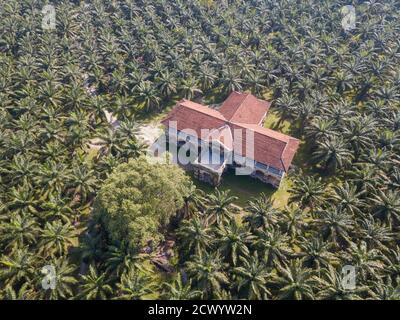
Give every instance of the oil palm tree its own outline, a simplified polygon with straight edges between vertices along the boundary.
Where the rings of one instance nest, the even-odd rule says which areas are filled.
[[[310,125],[307,126],[305,130],[306,136],[310,138],[311,140],[315,142],[327,139],[330,137],[338,134],[334,121],[332,120],[319,117],[315,117],[311,122]]]
[[[229,220],[232,216],[233,208],[232,210],[232,205],[235,200],[237,200],[237,196],[230,196],[228,191],[221,191],[217,188],[214,193],[209,195],[207,199],[207,205],[205,213],[208,215],[208,219],[211,223],[215,223],[220,224],[225,220]]]
[[[389,278],[385,281],[374,282],[371,286],[371,290],[369,290],[369,294],[370,294],[372,299],[377,300],[400,300],[400,288],[398,284],[394,283]]]
[[[198,73],[199,72],[198,76],[201,86],[202,91],[205,92],[209,91],[214,85],[217,80],[217,77],[214,70],[209,64],[205,63],[199,67]]]
[[[118,291],[121,293],[117,294],[117,299],[130,300],[139,300],[144,299],[148,296],[156,291],[156,285],[153,278],[148,272],[145,272],[132,268],[127,272],[126,272],[121,276],[121,280],[117,285]]]
[[[38,260],[34,256],[26,247],[24,248],[19,248],[9,255],[3,255],[0,259],[0,279],[7,285],[15,286],[21,285],[24,283],[28,283],[33,280]]]
[[[278,299],[289,299],[300,300],[304,299],[311,300],[315,299],[314,287],[315,287],[314,273],[311,269],[303,267],[301,259],[291,260],[288,264],[278,265],[277,267],[278,273],[272,278],[271,282],[276,285],[279,289],[277,295]]]
[[[46,221],[48,222],[53,221],[59,219],[66,223],[72,223],[73,219],[76,214],[76,210],[73,210],[64,198],[59,195],[57,196],[51,194],[47,200],[40,205],[41,212],[38,215],[42,221]]]
[[[247,230],[238,224],[235,220],[231,219],[230,221],[219,225],[216,231],[217,239],[215,242],[218,249],[228,260],[234,266],[236,266],[239,258],[242,256],[246,256],[249,254],[249,250],[248,245],[254,240],[254,236]]]
[[[197,255],[193,256],[193,259],[186,262],[186,267],[188,274],[194,282],[194,283],[199,290],[202,291],[202,298],[208,298],[213,297],[216,293],[220,291],[223,285],[227,285],[229,281],[228,277],[224,270],[225,266],[222,260],[221,254],[218,252],[214,252],[210,253],[206,252],[201,255]]]
[[[33,189],[32,185],[26,182],[21,185],[16,187],[11,188],[10,192],[9,201],[6,205],[6,207],[17,212],[28,212],[34,214],[38,213],[37,206],[39,202],[37,198]]]
[[[363,299],[363,293],[369,289],[367,287],[358,285],[355,289],[351,290],[347,289],[343,285],[343,274],[335,270],[333,266],[329,265],[328,268],[322,269],[322,277],[315,277],[316,285],[318,288],[317,298],[324,300],[359,300]]]
[[[0,295],[1,298],[5,300],[34,300],[38,298],[38,294],[36,290],[34,289],[30,283],[26,282],[20,288],[16,290],[11,286],[9,285],[5,287],[3,291]]]
[[[149,81],[144,81],[139,84],[136,89],[137,93],[136,96],[138,100],[142,105],[144,109],[148,111],[152,110],[157,109],[160,107],[160,99],[159,94],[156,89],[154,85]]]
[[[387,255],[387,257],[390,261],[391,262],[389,266],[386,266],[386,268],[390,275],[397,277],[398,274],[400,269],[400,247],[396,245],[394,248],[390,249],[390,251]]]
[[[200,209],[201,210],[204,205],[205,197],[203,196],[205,196],[204,192],[200,189],[198,189],[195,185],[191,185],[188,189],[188,191],[184,199],[185,203],[183,210],[183,214],[182,218],[192,218],[196,211]]]
[[[298,203],[301,209],[308,208],[312,211],[319,205],[323,203],[325,199],[325,186],[321,178],[316,178],[312,176],[306,176],[304,177],[297,177],[293,185],[289,191],[290,192],[289,203]]]
[[[375,280],[379,279],[381,273],[384,267],[385,261],[387,258],[381,254],[381,252],[377,249],[368,248],[368,245],[363,241],[358,244],[351,244],[347,251],[347,255],[346,260],[348,260],[356,269],[360,279],[363,281],[370,279],[374,279]]]
[[[393,240],[394,235],[389,228],[383,225],[380,221],[376,221],[371,217],[362,219],[359,223],[359,227],[357,230],[361,238],[365,241],[368,246],[374,248],[378,248],[383,251],[388,251],[387,245]]]
[[[183,96],[188,99],[190,100],[202,93],[201,89],[200,89],[196,79],[190,77],[188,78],[183,80],[181,85],[180,87],[180,91],[181,91]]]
[[[177,278],[171,283],[166,282],[162,291],[162,297],[166,299],[173,300],[190,300],[195,299],[201,296],[202,292],[199,290],[193,289],[192,282],[191,280],[184,284],[182,280],[182,275],[178,274]]]
[[[265,264],[261,262],[256,251],[252,256],[244,257],[240,257],[240,266],[233,269],[233,272],[237,278],[237,284],[239,295],[247,299],[267,299],[271,294],[266,285],[266,284],[271,276]]]
[[[1,170],[4,174],[8,174],[13,176],[13,180],[10,181],[10,185],[16,185],[25,181],[28,183],[32,183],[33,179],[36,174],[37,166],[38,166],[37,162],[30,158],[27,158],[27,156],[15,155],[8,169],[4,166]]]
[[[256,238],[254,242],[254,246],[260,253],[260,255],[264,257],[265,264],[268,266],[275,265],[281,262],[285,262],[291,252],[288,242],[289,237],[285,234],[281,232],[278,228],[271,228],[264,230],[260,230],[256,232]]]
[[[193,253],[199,255],[210,247],[212,239],[211,229],[209,227],[205,219],[197,215],[191,219],[183,221],[181,227],[178,229],[177,234],[182,242],[182,246],[189,257]]]
[[[324,210],[320,210],[317,214],[317,219],[313,223],[318,229],[325,240],[329,240],[333,244],[339,247],[351,243],[351,233],[354,227],[354,221],[349,214],[340,207],[335,207]]]
[[[224,91],[227,95],[233,91],[239,91],[242,89],[242,85],[243,81],[240,77],[239,73],[235,70],[229,67],[228,68],[223,70],[222,73],[222,77],[220,80]]]
[[[141,266],[146,258],[150,258],[148,254],[142,253],[135,249],[133,249],[124,244],[119,243],[117,244],[108,246],[107,250],[105,254],[106,262],[105,260],[106,272],[109,274],[115,274],[117,277],[128,272],[132,269],[139,271]]]
[[[169,70],[165,69],[167,70],[162,71],[158,77],[156,77],[155,81],[158,85],[160,92],[163,96],[166,99],[170,97],[177,92],[177,86],[176,75],[173,75],[175,74],[169,72]]]
[[[353,154],[348,148],[348,143],[342,138],[336,137],[334,136],[326,140],[317,143],[317,149],[313,153],[312,158],[316,163],[321,164],[325,172],[330,172],[334,173],[338,170],[344,168],[350,164],[353,158]]]
[[[355,159],[357,160],[360,154],[362,149],[366,149],[372,147],[372,139],[374,138],[374,134],[376,123],[374,119],[370,117],[354,117],[349,119],[348,123],[343,126],[344,133],[343,135],[350,145],[351,145],[355,155]]]
[[[122,142],[122,138],[120,134],[116,131],[109,128],[106,129],[101,132],[100,131],[99,139],[99,143],[101,146],[101,152],[107,155],[111,155],[116,156],[122,151],[121,146]]]
[[[278,120],[277,127],[279,127],[281,123],[285,120],[290,118],[293,111],[295,107],[298,103],[298,101],[294,96],[289,94],[290,93],[284,92],[286,93],[283,93],[281,97],[280,97],[276,100],[275,105],[280,115],[279,122]]]
[[[82,166],[77,166],[72,169],[70,177],[69,186],[74,189],[74,196],[79,196],[80,203],[84,203],[87,198],[91,196],[94,192],[96,188],[97,183],[98,183],[96,178],[92,169],[90,169],[86,166],[80,165]]]
[[[57,163],[53,161],[49,161],[51,162],[46,162],[42,165],[40,167],[38,171],[37,182],[42,188],[43,191],[46,196],[54,192],[58,193],[62,193],[66,186],[70,178],[70,171],[65,164],[61,163]]]
[[[246,209],[249,213],[244,217],[244,221],[249,225],[251,229],[255,230],[259,228],[263,228],[263,229],[276,224],[280,211],[274,208],[270,197],[263,193],[262,192],[259,196],[249,200]]]
[[[53,266],[56,273],[54,278],[56,285],[54,289],[42,290],[44,299],[49,299],[53,300],[73,298],[74,292],[73,288],[79,281],[74,277],[74,273],[76,269],[76,266],[70,263],[68,259],[64,258],[59,258],[53,261],[49,264]]]
[[[278,222],[280,222],[281,229],[289,235],[291,242],[295,241],[298,236],[302,234],[304,230],[308,229],[308,223],[305,221],[308,217],[306,213],[300,209],[296,207],[294,208],[290,207],[286,207],[282,214],[282,219]]]
[[[0,238],[2,243],[6,249],[12,252],[20,248],[34,244],[37,240],[37,236],[39,231],[39,225],[36,219],[31,215],[27,213],[18,213],[11,216],[9,222],[3,222],[2,226],[0,226]]]
[[[396,237],[399,227],[398,193],[400,177],[398,170],[400,115],[398,108],[400,77],[398,70],[399,50],[399,18],[398,1],[386,0],[384,5],[375,0],[357,11],[357,27],[348,33],[337,27],[338,14],[331,1],[296,1],[242,1],[198,3],[194,0],[169,2],[164,0],[95,1],[86,6],[76,6],[67,1],[57,1],[57,31],[44,33],[33,16],[42,9],[41,2],[8,0],[0,4],[0,60],[0,297],[13,299],[86,298],[158,298],[161,289],[157,288],[149,295],[144,292],[148,282],[140,272],[128,277],[128,268],[146,265],[120,243],[112,243],[102,223],[86,215],[98,188],[117,165],[140,155],[143,150],[130,123],[160,116],[160,110],[185,96],[197,98],[201,93],[208,104],[218,103],[232,90],[250,90],[259,97],[273,96],[270,112],[279,114],[278,128],[285,120],[285,128],[303,140],[305,147],[296,154],[315,161],[299,161],[299,167],[307,166],[307,172],[298,175],[320,181],[315,189],[300,177],[287,195],[284,184],[271,198],[279,200],[290,195],[290,210],[276,209],[283,202],[252,199],[244,215],[235,215],[235,225],[231,226],[235,207],[223,196],[198,202],[190,195],[185,198],[185,221],[176,242],[180,265],[197,260],[202,262],[199,274],[206,284],[201,286],[192,271],[193,281],[171,284],[177,291],[163,288],[170,297],[192,297],[191,292],[201,291],[206,298],[224,299],[256,297],[257,292],[250,287],[249,270],[269,271],[284,280],[279,286],[267,277],[261,284],[271,293],[268,298],[308,298],[313,293],[319,299],[390,299],[396,297],[400,255]],[[38,271],[45,261],[71,268],[71,261],[81,263],[81,272],[85,274],[84,266],[89,263],[99,268],[85,281],[60,285],[64,293],[41,289]],[[297,283],[277,270],[270,270],[271,261],[264,261],[263,251],[280,250],[283,268],[288,270],[294,258],[303,257],[302,267],[320,275]],[[355,263],[360,273],[355,290],[345,290],[341,283],[340,264]],[[205,262],[204,251],[214,252],[220,247],[224,252],[212,263]],[[104,116],[105,108],[118,116],[119,124],[111,127]],[[232,253],[234,244],[248,247],[249,254],[240,251],[234,267]],[[227,282],[205,277],[205,269],[224,274]],[[93,157],[95,150],[87,148],[97,136],[103,148]],[[247,233],[260,238],[259,242],[242,240]],[[87,237],[76,253],[75,247],[78,236]],[[243,277],[233,273],[234,268],[245,268]],[[172,223],[167,238],[177,235]],[[58,281],[75,273],[67,271]],[[206,222],[202,217],[203,213],[212,217]],[[78,220],[83,229],[75,229]],[[238,281],[244,284],[238,291]],[[294,181],[288,171],[287,179]]]
[[[333,193],[330,198],[336,205],[341,207],[344,210],[352,214],[352,215],[361,214],[362,210],[365,206],[365,202],[361,199],[364,193],[362,190],[360,193],[355,185],[350,184],[346,181],[343,185],[339,186],[333,186]]]
[[[88,274],[81,276],[81,283],[80,287],[81,291],[78,298],[85,300],[102,300],[106,299],[113,293],[113,289],[109,284],[109,278],[107,281],[107,275],[104,273],[99,273],[93,265],[90,265]]]
[[[300,253],[295,255],[302,258],[305,266],[312,268],[318,271],[323,267],[326,267],[337,261],[337,259],[333,253],[329,251],[330,247],[329,242],[325,242],[320,239],[321,238],[313,237],[311,239],[303,237],[300,241],[299,245],[301,249]]]
[[[370,164],[358,164],[352,167],[351,171],[346,171],[346,175],[350,176],[349,182],[350,181],[356,184],[359,190],[366,192],[374,191],[378,182],[378,173],[376,169]]]
[[[374,215],[380,218],[386,222],[390,226],[392,226],[394,220],[400,220],[400,198],[397,192],[391,191],[384,192],[378,189],[375,194],[371,195],[370,199],[375,206],[374,211]]]
[[[77,233],[76,229],[69,224],[63,224],[59,219],[58,221],[48,222],[46,223],[44,228],[41,232],[39,238],[40,239],[38,244],[39,248],[39,252],[45,256],[49,256],[53,257],[58,255],[62,255],[67,253],[69,247],[74,244],[74,239]]]

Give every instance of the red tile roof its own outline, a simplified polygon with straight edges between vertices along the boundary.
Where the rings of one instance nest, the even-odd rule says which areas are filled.
[[[226,100],[224,101],[219,110],[222,115],[229,121],[233,122],[253,124],[260,124],[265,117],[268,111],[270,106],[269,102],[258,99],[251,94],[247,93],[232,92]]]
[[[169,121],[177,121],[177,130],[180,131],[186,129],[191,129],[196,131],[198,137],[201,137],[201,129],[216,129],[221,127],[226,123],[226,119],[217,111],[197,103],[192,102],[184,99],[179,102],[171,111],[166,118],[160,122],[166,126],[168,126]]]
[[[299,140],[273,130],[265,128],[259,125],[268,110],[270,102],[260,100],[250,94],[241,94],[234,91],[222,105],[219,110],[215,110],[203,105],[186,100],[181,100],[162,122],[165,126],[169,126],[169,121],[177,121],[177,130],[193,129],[201,139],[201,129],[209,129],[215,131],[221,131],[221,136],[226,136],[226,129],[230,127],[233,138],[233,143],[224,140],[228,147],[233,147],[233,151],[241,155],[246,155],[246,129],[251,130],[254,134],[254,160],[261,163],[272,166],[277,169],[287,171],[299,146]],[[235,129],[241,130],[235,133]],[[216,139],[221,141],[221,137]],[[237,139],[241,136],[241,140]]]
[[[269,135],[274,130],[270,130],[262,132],[264,130],[255,130],[251,125],[232,123],[231,126],[234,131],[234,152],[243,156],[250,158],[252,158],[249,150],[246,150],[248,137],[246,133],[246,129],[250,129],[254,134],[254,144],[249,142],[248,146],[254,145],[254,160],[281,170],[287,171],[288,167],[286,167],[283,161],[283,155],[289,139],[277,139],[275,134]],[[238,135],[235,135],[235,129],[239,129],[243,132],[238,131]]]
[[[211,130],[209,135],[205,139],[209,141],[214,140],[218,140],[220,143],[224,145],[224,147],[232,151],[233,149],[233,139],[231,127],[227,124],[225,124],[225,125],[219,128]],[[202,139],[204,139],[203,136]]]

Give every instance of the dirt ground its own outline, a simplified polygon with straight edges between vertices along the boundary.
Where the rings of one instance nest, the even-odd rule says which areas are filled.
[[[154,144],[154,143],[159,137],[163,135],[163,129],[161,124],[159,123],[144,123],[138,126],[138,132],[137,136],[141,141],[150,146]]]

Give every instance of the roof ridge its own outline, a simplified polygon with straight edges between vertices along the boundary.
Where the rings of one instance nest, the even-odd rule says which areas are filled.
[[[289,141],[288,143],[286,143],[284,148],[280,156],[280,159],[282,166],[283,167],[285,172],[289,171],[288,170],[288,168],[286,168],[286,166],[283,160],[283,156],[285,153],[285,152],[289,145]]]
[[[245,95],[245,97],[241,102],[236,110],[230,118],[231,119],[233,119],[238,112],[239,110],[242,106],[246,99],[250,96],[252,96],[252,94],[250,93],[242,93],[238,92],[239,95]]]
[[[235,122],[230,121],[228,122],[241,127],[252,130],[259,133],[263,135],[265,135],[276,140],[281,141],[287,144],[288,144],[290,139],[299,140],[297,139],[285,134],[278,131],[267,128],[254,124]],[[262,132],[263,130],[266,131],[271,132],[276,135],[282,136],[285,140],[277,138],[276,136],[268,135],[267,132]],[[260,129],[258,131],[254,130],[256,129]]]
[[[217,114],[220,118],[220,120],[228,121],[223,115],[222,113],[221,113],[217,110],[211,108],[207,105],[203,105],[192,101],[190,100],[184,99],[180,101],[179,100],[179,105],[190,109],[200,113],[209,115],[210,116],[214,117],[215,115],[205,112],[196,108],[192,106],[183,104],[182,102],[188,102],[193,103],[199,106],[199,107],[203,107],[212,113],[213,113]]]

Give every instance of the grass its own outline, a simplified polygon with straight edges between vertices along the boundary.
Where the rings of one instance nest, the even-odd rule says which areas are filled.
[[[267,128],[278,131],[285,134],[290,134],[291,129],[291,125],[289,121],[286,120],[282,122],[278,125],[280,117],[278,115],[275,111],[271,110],[269,110],[265,119],[264,126],[266,128]]]
[[[175,104],[173,104],[166,106],[163,110],[159,111],[154,111],[146,113],[141,113],[137,115],[136,119],[143,123],[148,124],[152,124],[159,123],[162,119],[166,117]]]
[[[290,180],[290,177],[285,177],[282,181],[279,189],[274,192],[272,196],[273,203],[276,208],[280,209],[284,209],[288,202],[288,201],[290,194],[288,190],[289,190],[292,185],[292,180]]]
[[[275,190],[275,189],[259,181],[248,176],[236,176],[233,170],[229,170],[223,174],[221,185],[217,188],[222,191],[229,190],[231,195],[239,198],[234,203],[242,207],[246,205],[247,202],[250,198],[258,196],[262,191],[266,194],[272,194]],[[215,189],[215,187],[203,182],[193,178],[193,181],[196,186],[207,193],[212,193]]]
[[[99,151],[95,149],[91,148],[88,148],[86,158],[87,156],[87,159],[89,163],[93,161],[97,155]]]
[[[249,199],[259,196],[262,192],[271,197],[275,207],[280,209],[284,208],[287,203],[289,195],[288,191],[287,191],[291,184],[290,180],[286,179],[283,180],[280,188],[276,189],[260,181],[249,176],[239,176],[235,175],[234,170],[229,170],[224,173],[221,184],[218,189],[222,191],[226,190],[230,190],[230,194],[238,198],[234,203],[241,207],[245,207]],[[215,191],[215,187],[193,178],[193,183],[200,189],[208,193]]]

